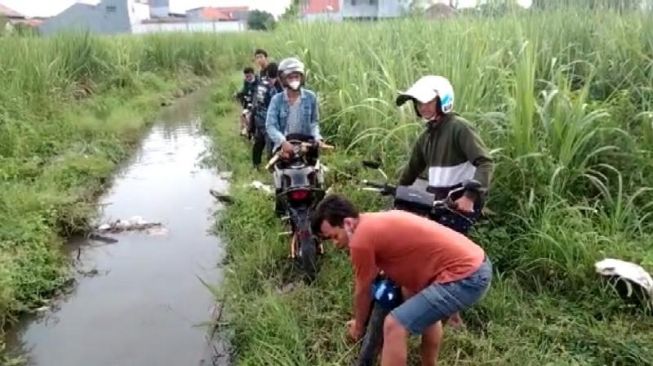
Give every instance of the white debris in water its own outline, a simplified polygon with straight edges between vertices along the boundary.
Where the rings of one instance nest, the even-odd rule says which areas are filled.
[[[113,227],[119,229],[125,230],[126,229],[130,226],[130,224],[129,220],[125,220],[119,219],[114,223]]]
[[[113,222],[103,224],[97,227],[97,232],[116,232],[132,230],[144,230],[152,228],[161,226],[161,223],[148,222],[140,216],[134,216],[129,219],[119,219]]]
[[[134,216],[128,220],[133,225],[144,225],[148,223],[140,216]]]
[[[36,311],[34,312],[41,313],[48,311],[51,308],[48,306],[43,306],[34,310]]]
[[[233,173],[229,171],[224,171],[226,172],[221,172],[218,174],[220,178],[225,179],[231,179],[233,174]]]
[[[634,263],[633,263],[617,259],[608,258],[595,263],[595,268],[598,273],[603,276],[614,276],[628,280],[640,286],[648,293],[649,301],[653,303],[653,279],[649,273],[640,266]]]
[[[150,228],[146,230],[146,233],[151,236],[166,236],[168,233],[168,229],[163,227],[153,227],[155,228]]]

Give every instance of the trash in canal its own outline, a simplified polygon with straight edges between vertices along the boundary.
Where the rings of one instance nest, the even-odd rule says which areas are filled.
[[[101,225],[97,227],[97,231],[101,233],[106,232],[117,233],[125,231],[141,231],[146,230],[157,227],[162,227],[162,223],[150,222],[145,221],[142,217],[138,216],[134,216],[127,220],[119,219],[110,223]]]

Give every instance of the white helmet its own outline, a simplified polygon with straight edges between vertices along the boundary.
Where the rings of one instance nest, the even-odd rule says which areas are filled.
[[[283,60],[279,63],[278,67],[278,71],[281,76],[285,77],[294,72],[297,72],[304,76],[304,64],[298,59],[294,57],[290,57]]]
[[[449,80],[442,76],[430,75],[422,77],[418,80],[406,91],[401,93],[396,99],[397,106],[402,106],[407,100],[417,101],[421,103],[427,103],[439,97],[441,112],[447,114],[452,112],[454,104],[454,90]]]

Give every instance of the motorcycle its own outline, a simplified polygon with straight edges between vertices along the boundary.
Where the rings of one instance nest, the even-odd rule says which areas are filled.
[[[243,108],[239,117],[239,125],[240,135],[249,139],[251,138],[251,125],[253,122],[253,113],[254,105],[253,96],[248,94],[241,93],[236,93],[234,97],[239,101]]]
[[[364,190],[377,192],[383,196],[392,196],[394,208],[411,212],[423,216],[447,226],[461,233],[466,234],[475,222],[481,208],[473,215],[467,215],[455,210],[455,200],[462,196],[466,191],[474,192],[479,198],[483,192],[481,183],[474,180],[465,181],[461,186],[450,191],[444,199],[437,199],[434,193],[409,186],[396,186],[385,183],[363,180]],[[356,363],[359,366],[374,366],[383,342],[383,326],[386,316],[403,302],[401,288],[395,284],[381,272],[374,281],[371,291],[373,300],[371,310],[366,323],[365,332],[361,341],[361,346]],[[387,181],[387,176],[380,168],[380,163],[364,161],[362,166],[380,171]]]
[[[289,257],[293,260],[298,261],[308,282],[314,281],[317,274],[317,257],[324,253],[323,247],[317,237],[311,231],[311,213],[325,195],[325,189],[320,177],[323,169],[318,157],[319,148],[333,149],[333,146],[318,143],[314,141],[306,142],[307,136],[289,135],[286,140],[293,145],[293,152],[288,157],[282,158],[281,148],[274,154],[266,166],[266,170],[272,170],[281,183],[276,195],[277,203],[283,210],[283,216],[287,217],[290,224],[291,233],[290,252]]]

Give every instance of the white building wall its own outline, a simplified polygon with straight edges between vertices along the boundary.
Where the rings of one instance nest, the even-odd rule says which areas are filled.
[[[71,6],[59,14],[46,20],[39,28],[40,32],[45,35],[48,35],[63,31],[72,30],[76,30],[89,31],[93,33],[111,34],[124,33],[130,32],[130,24],[129,15],[127,9],[127,4],[125,0],[105,0],[96,6],[92,5],[78,3]]]
[[[132,32],[136,34],[163,32],[208,32],[212,33],[223,32],[237,32],[245,30],[246,26],[244,22],[234,21],[229,22],[181,22],[167,23],[163,22],[159,23],[154,23],[136,24],[132,26]]]
[[[148,4],[135,0],[128,0],[129,12],[130,24],[134,24],[141,23],[142,21],[150,19],[150,8]]]
[[[169,14],[169,0],[151,0],[149,1],[150,5],[150,13],[151,17],[156,17],[163,18],[168,16]]]

